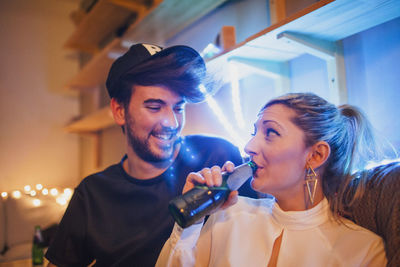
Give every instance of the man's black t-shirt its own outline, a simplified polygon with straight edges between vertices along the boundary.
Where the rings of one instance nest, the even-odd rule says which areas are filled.
[[[125,158],[118,164],[109,167],[103,171],[86,177],[76,189],[62,220],[55,238],[49,248],[46,257],[53,263],[59,266],[86,266],[96,259],[96,266],[154,266],[163,245],[170,235],[174,222],[168,211],[168,203],[173,197],[180,195],[187,176],[190,172],[217,165],[222,166],[228,159],[237,165],[243,161],[237,148],[223,139],[196,135],[183,138],[180,152],[172,166],[159,176],[148,180],[140,180],[130,176],[123,170],[122,163]],[[239,191],[243,195],[256,197],[255,192],[251,190],[247,182]]]

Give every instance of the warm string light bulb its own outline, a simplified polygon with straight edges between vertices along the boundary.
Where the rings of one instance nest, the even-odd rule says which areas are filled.
[[[12,197],[16,199],[17,199],[21,198],[21,194],[22,195],[20,191],[18,190],[16,190],[12,192]]]
[[[50,191],[50,194],[53,196],[57,196],[58,194],[58,190],[56,188],[52,188]]]
[[[68,188],[65,188],[64,190],[64,194],[69,197],[73,196],[72,195],[72,191],[73,193],[72,189]]]
[[[60,195],[60,196],[56,198],[56,202],[61,205],[66,205],[68,201],[67,199],[64,195]]]
[[[24,191],[27,193],[28,193],[32,190],[31,189],[30,185],[25,185],[24,187]]]
[[[28,196],[32,197],[32,203],[34,207],[38,207],[42,205],[42,200],[37,197],[43,196],[47,196],[54,199],[59,205],[64,205],[68,204],[68,203],[71,198],[73,193],[73,189],[69,188],[65,188],[60,191],[56,188],[51,188],[50,190],[46,188],[41,184],[37,184],[32,187],[29,185],[25,185],[22,190],[15,190],[10,193],[6,192],[7,191],[1,192],[1,199],[6,200],[10,196],[15,199],[19,199],[22,197],[23,193]]]
[[[39,199],[35,198],[36,199],[32,199],[34,200],[32,201],[34,206],[37,207],[41,205],[41,201]]]

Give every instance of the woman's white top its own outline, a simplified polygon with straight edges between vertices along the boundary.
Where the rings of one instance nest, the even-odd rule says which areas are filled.
[[[169,239],[165,244],[157,262],[156,266],[185,266],[222,266],[254,267],[261,266],[266,267],[270,259],[274,242],[282,234],[282,239],[277,262],[277,266],[324,266],[385,266],[387,262],[383,243],[380,237],[368,230],[359,226],[348,220],[344,219],[345,224],[340,224],[333,219],[326,198],[313,208],[305,211],[292,211],[286,212],[280,209],[274,198],[254,199],[239,197],[238,203],[228,209],[219,211],[211,215],[205,225],[197,224],[183,229],[176,224]]]

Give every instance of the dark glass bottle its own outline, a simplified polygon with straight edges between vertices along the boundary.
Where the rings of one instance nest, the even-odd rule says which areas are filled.
[[[42,232],[40,226],[36,225],[34,229],[34,234],[32,248],[32,266],[43,266],[44,262],[44,249],[43,245],[44,241],[42,234]]]
[[[235,170],[231,173],[222,173],[223,180],[222,185],[218,187],[209,187],[201,185],[195,187],[184,194],[173,199],[169,203],[169,210],[174,219],[181,227],[185,228],[191,225],[222,205],[228,197],[231,190],[236,190],[256,171],[257,167],[254,162],[250,161],[235,168]]]

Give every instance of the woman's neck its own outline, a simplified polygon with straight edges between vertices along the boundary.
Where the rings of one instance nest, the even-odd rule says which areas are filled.
[[[315,194],[313,203],[311,203],[307,187],[305,186],[301,190],[297,190],[297,192],[287,193],[280,195],[276,195],[276,200],[282,210],[287,211],[301,211],[313,208],[324,199],[324,196],[321,183],[318,183]]]
[[[310,209],[314,207],[320,203],[323,200],[324,196],[322,195],[317,197],[317,195],[316,194],[313,204],[312,204],[303,198],[297,199],[292,198],[290,199],[276,199],[279,206],[283,211],[302,211]]]

